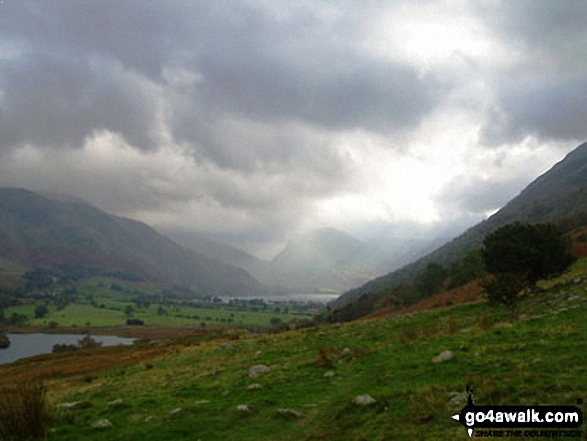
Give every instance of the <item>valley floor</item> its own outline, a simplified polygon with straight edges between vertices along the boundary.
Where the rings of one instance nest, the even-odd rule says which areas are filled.
[[[42,356],[0,367],[3,385],[42,379],[48,387],[52,418],[47,440],[391,440],[469,439],[463,426],[450,418],[466,404],[465,390],[467,383],[474,387],[476,405],[573,405],[587,398],[587,262],[583,258],[565,275],[544,285],[544,290],[521,301],[516,316],[506,309],[489,307],[484,301],[399,315],[382,316],[352,323],[315,326],[284,332],[255,335],[239,329],[227,329],[139,346],[108,348]],[[369,404],[356,404],[356,398],[367,394],[374,400]],[[251,368],[261,364],[265,372],[252,375]],[[442,353],[449,354],[444,361],[432,360]],[[99,420],[107,420],[102,428],[94,427]]]

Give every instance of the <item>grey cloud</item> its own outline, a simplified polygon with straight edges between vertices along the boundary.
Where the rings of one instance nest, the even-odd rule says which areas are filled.
[[[3,119],[9,128],[1,138],[5,145],[78,145],[96,130],[107,129],[121,134],[137,148],[153,148],[157,143],[151,134],[156,108],[131,82],[119,82],[90,67],[91,60],[98,59],[120,64],[123,70],[135,73],[162,90],[168,124],[175,141],[189,144],[199,153],[225,167],[243,163],[235,148],[247,148],[245,139],[236,147],[220,142],[221,135],[216,132],[220,120],[228,115],[263,123],[282,124],[296,121],[325,130],[365,129],[387,133],[414,128],[441,100],[444,92],[433,80],[418,78],[417,72],[408,66],[371,57],[356,43],[364,31],[360,13],[372,10],[347,3],[309,3],[283,7],[286,13],[278,13],[272,3],[174,2],[96,0],[53,0],[49,1],[11,2],[4,7],[0,40],[23,42],[27,49],[20,59],[0,69],[0,83],[4,97],[0,105]],[[203,79],[192,86],[171,84],[163,73],[169,67],[182,69]],[[282,141],[286,162],[298,149],[294,142]],[[321,13],[321,8],[343,8],[342,14]]]
[[[119,1],[115,0],[33,0],[25,2],[13,1],[4,5],[0,19],[2,26],[0,33],[3,37],[25,40],[38,54],[57,53],[74,58],[84,58],[89,55],[96,54],[119,60],[126,66],[152,78],[160,78],[162,67],[183,34],[183,22],[170,5],[154,1],[132,0]]]
[[[562,82],[555,78],[544,78],[540,83],[528,84],[523,81],[499,85],[498,90],[498,107],[490,114],[481,138],[488,144],[496,144],[522,141],[527,135],[532,135],[542,139],[579,140],[587,138],[587,116],[584,111],[587,106],[587,80],[583,77],[569,80]]]
[[[585,77],[587,70],[587,29],[585,25],[587,18],[587,8],[584,1],[575,0],[556,2],[545,0],[523,0],[513,2],[505,1],[499,2],[471,3],[477,15],[506,46],[510,47],[517,58],[512,58],[512,66],[504,70],[485,72],[486,76],[496,95],[496,102],[481,133],[482,141],[488,145],[497,145],[510,142],[518,142],[530,135],[545,140],[581,140],[587,138],[587,119],[583,111],[587,103],[587,81]]]
[[[0,142],[5,148],[29,143],[40,146],[65,146],[82,147],[85,138],[100,130],[106,129],[120,133],[133,145],[145,148],[152,146],[153,141],[150,135],[154,121],[154,105],[148,96],[137,87],[124,79],[93,70],[86,60],[67,60],[39,57],[22,61],[3,70],[2,88],[4,93],[0,105],[0,113],[3,127],[0,133]]]
[[[527,182],[525,182],[523,177],[518,177],[511,179],[499,181],[493,180],[484,180],[479,177],[472,177],[464,178],[461,176],[447,184],[436,198],[436,203],[443,207],[443,216],[450,217],[450,212],[455,212],[462,216],[468,215],[473,217],[482,218],[486,212],[501,208],[519,192]]]

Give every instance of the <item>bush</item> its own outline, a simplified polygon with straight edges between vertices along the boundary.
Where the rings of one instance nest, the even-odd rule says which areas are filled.
[[[516,222],[505,226],[486,236],[483,243],[484,247],[482,253],[488,272],[495,275],[500,274],[514,273],[522,277],[529,286],[534,286],[539,279],[551,277],[565,270],[574,260],[570,252],[570,242],[553,224],[537,224],[533,225]]]
[[[47,306],[44,304],[40,304],[42,305],[38,305],[35,309],[35,318],[42,318],[49,312]]]
[[[143,320],[138,319],[134,318],[128,318],[126,322],[127,325],[144,325],[144,324]]]
[[[102,342],[97,341],[90,336],[91,335],[86,335],[80,340],[78,340],[78,345],[80,349],[91,349],[95,348],[100,347],[102,346]]]
[[[49,415],[46,397],[46,387],[41,383],[25,383],[10,387],[4,387],[0,389],[0,438],[8,440],[24,440],[45,437],[49,421]]]
[[[52,348],[52,352],[55,353],[72,352],[80,349],[79,346],[72,344],[54,344]]]
[[[523,277],[518,274],[512,273],[503,273],[484,281],[483,284],[488,297],[488,303],[491,305],[497,305],[501,304],[512,310],[516,309],[518,297],[519,293],[526,287],[526,283]]]

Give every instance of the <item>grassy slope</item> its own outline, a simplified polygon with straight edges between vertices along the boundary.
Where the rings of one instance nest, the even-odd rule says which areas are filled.
[[[587,281],[577,284],[557,285],[522,302],[517,320],[506,310],[489,308],[484,302],[386,318],[258,336],[227,331],[224,335],[196,337],[143,348],[106,348],[91,352],[40,357],[36,362],[0,366],[0,376],[8,382],[34,377],[48,378],[53,403],[85,400],[94,406],[81,410],[55,409],[54,431],[48,434],[48,440],[90,439],[95,440],[159,440],[163,439],[206,440],[301,440],[468,439],[463,427],[449,418],[465,404],[448,404],[453,394],[464,391],[467,382],[474,384],[476,404],[530,405],[535,404],[574,404],[578,397],[587,398]],[[582,260],[558,282],[587,274],[587,259]],[[262,362],[272,370],[260,378],[249,379],[248,368]],[[378,403],[361,408],[351,402],[355,396],[369,393]],[[455,353],[454,359],[437,364],[430,360],[447,348]],[[93,429],[91,423],[103,417],[113,421],[113,428]],[[304,414],[301,418],[279,415],[278,408],[291,408]],[[251,413],[239,413],[236,408],[240,404],[249,405]],[[120,397],[124,402],[120,407],[107,404]],[[254,391],[246,387],[257,382],[264,387]],[[167,414],[174,408],[183,408],[174,417]],[[329,378],[323,375],[331,370],[336,376]]]

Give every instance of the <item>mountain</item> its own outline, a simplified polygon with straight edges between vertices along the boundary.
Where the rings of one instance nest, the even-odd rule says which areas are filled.
[[[160,234],[144,223],[106,213],[88,204],[73,199],[47,197],[24,189],[4,188],[0,190],[0,257],[22,264],[30,268],[66,265],[86,268],[101,273],[111,273],[131,275],[148,281],[178,284],[189,287],[200,295],[250,295],[262,293],[267,289],[244,270],[214,260],[182,247]]]
[[[257,271],[268,263],[268,261],[260,259],[242,250],[211,239],[203,234],[188,232],[168,231],[165,235],[185,247],[195,250],[200,254],[205,256],[225,263],[238,268],[241,268],[252,274]]]
[[[286,286],[301,292],[341,292],[360,285],[378,275],[389,271],[408,261],[421,255],[420,250],[426,247],[427,242],[408,239],[386,238],[379,238],[366,241],[362,241],[347,233],[333,228],[323,228],[308,232],[292,239],[286,246],[272,261],[251,271],[256,278],[266,284]]]
[[[584,143],[571,152],[561,161],[531,183],[516,197],[509,202],[500,210],[486,220],[474,226],[461,235],[420,259],[400,269],[368,282],[358,288],[348,291],[330,304],[334,309],[353,303],[365,295],[373,296],[382,295],[391,287],[403,281],[409,280],[419,271],[432,262],[448,266],[460,259],[471,249],[481,246],[485,236],[506,224],[518,221],[526,223],[534,223],[551,222],[559,225],[565,230],[587,224],[587,143]]]

